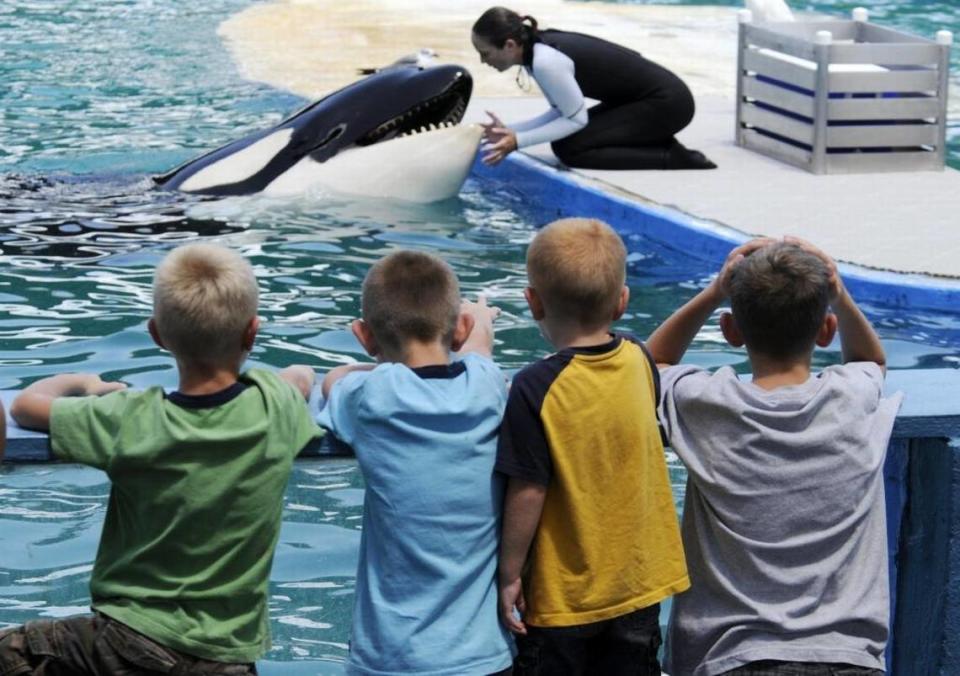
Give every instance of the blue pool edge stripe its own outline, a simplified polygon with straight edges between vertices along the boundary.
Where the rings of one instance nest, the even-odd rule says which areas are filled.
[[[607,222],[622,235],[635,233],[719,267],[731,249],[755,236],[716,222],[692,216],[682,211],[651,202],[643,201],[643,197],[569,170],[556,168],[522,153],[513,153],[495,167],[488,167],[478,160],[470,171],[474,177],[502,182],[522,194],[526,202],[538,205],[545,214],[545,222],[561,217],[586,216],[598,218]],[[960,305],[960,279],[872,269],[850,263],[839,263],[838,267],[850,293],[861,303],[876,303],[895,308],[956,312]]]

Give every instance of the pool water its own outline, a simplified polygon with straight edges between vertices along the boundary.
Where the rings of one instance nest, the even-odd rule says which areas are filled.
[[[496,359],[511,371],[549,352],[523,303],[525,246],[548,213],[505,184],[470,179],[458,199],[426,206],[318,195],[283,202],[256,197],[213,200],[155,191],[149,177],[240,135],[273,123],[304,103],[294,96],[240,78],[215,35],[217,23],[251,4],[250,0],[211,0],[195,3],[6,0],[0,12],[0,389],[19,389],[40,377],[65,371],[90,370],[135,386],[177,384],[174,363],[146,335],[153,267],[166,251],[179,243],[201,239],[233,246],[253,263],[260,284],[262,329],[250,363],[279,367],[304,362],[321,371],[365,357],[346,327],[359,312],[359,284],[372,261],[400,247],[437,251],[454,266],[467,296],[483,292],[505,311],[497,323]],[[263,674],[338,673],[346,653],[363,490],[355,462],[348,460],[299,460],[285,496],[284,524],[271,585],[271,619],[275,645],[264,663]],[[69,465],[3,465],[0,476],[0,626],[85,611],[88,603],[87,584],[110,486],[101,472]],[[635,236],[628,239],[631,306],[618,327],[644,336],[710,278],[712,267],[683,252]],[[866,306],[882,335],[891,368],[956,368],[960,363],[960,315]],[[727,347],[713,322],[700,333],[688,357],[703,366],[730,364],[745,371],[745,354]],[[671,456],[671,473],[679,505],[683,491],[683,471]],[[837,345],[816,353],[817,366],[838,361]]]
[[[347,459],[297,461],[285,497],[284,521],[272,574],[270,606],[274,647],[262,665],[261,674],[292,674],[301,672],[287,668],[295,660],[311,674],[338,673],[346,654],[363,496],[362,484],[355,463]],[[109,493],[109,482],[103,472],[75,465],[27,465],[4,469],[0,494],[0,627],[39,618],[55,618],[89,612],[88,582]]]

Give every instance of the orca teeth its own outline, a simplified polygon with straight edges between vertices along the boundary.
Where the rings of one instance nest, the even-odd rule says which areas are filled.
[[[420,133],[454,127],[462,120],[466,110],[466,101],[458,91],[444,93],[428,101],[419,103],[399,116],[381,124],[356,143],[361,146]]]

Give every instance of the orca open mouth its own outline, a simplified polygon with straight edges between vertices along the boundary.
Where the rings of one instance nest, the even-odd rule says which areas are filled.
[[[470,82],[462,78],[454,82],[447,90],[435,97],[421,102],[405,112],[381,124],[355,142],[356,146],[365,146],[438,128],[455,126],[463,119],[469,100],[472,86]]]
[[[350,148],[370,146],[400,137],[460,125],[471,97],[473,82],[469,72],[460,65],[442,64],[424,68],[406,65],[386,68],[333,92],[300,110],[271,128],[257,131],[198,157],[155,179],[156,183],[163,188],[218,196],[252,194],[277,184],[285,176],[300,176],[314,164],[324,164]]]

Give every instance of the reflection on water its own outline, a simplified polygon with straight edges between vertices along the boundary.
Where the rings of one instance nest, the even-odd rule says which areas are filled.
[[[171,359],[151,342],[144,328],[151,311],[152,269],[170,247],[202,238],[235,247],[253,262],[260,285],[263,328],[252,360],[276,366],[305,361],[320,370],[365,357],[348,330],[349,321],[358,315],[360,282],[372,261],[397,248],[411,247],[437,251],[453,264],[467,296],[482,292],[505,310],[498,324],[497,356],[505,367],[513,370],[548,351],[523,302],[525,246],[538,225],[549,219],[541,206],[528,204],[508,186],[469,180],[461,197],[436,205],[410,205],[386,201],[357,202],[346,198],[317,195],[283,201],[254,196],[211,201],[153,189],[143,176],[125,182],[45,178],[19,190],[23,177],[7,177],[0,184],[8,194],[0,219],[0,388],[20,388],[36,378],[66,370],[93,370],[138,385],[175,385]],[[709,279],[714,270],[690,254],[633,235],[627,239],[631,299],[628,313],[617,326],[644,336]],[[955,367],[960,350],[960,316],[867,305],[865,309],[886,341],[892,368]],[[727,347],[714,323],[699,335],[691,353],[705,365],[729,363],[744,367],[744,353]],[[817,353],[817,364],[834,363],[838,357],[838,346]]]
[[[191,199],[184,195],[153,190],[153,182],[150,178],[102,180],[14,175],[0,176],[0,223],[4,225],[0,238],[0,253],[8,265],[20,269],[38,270],[55,266],[65,259],[81,259],[86,263],[107,261],[108,265],[121,267],[139,260],[134,256],[124,259],[125,252],[138,252],[146,242],[178,244],[198,237],[211,237],[238,231],[241,227],[218,220],[188,217],[185,210]]]

